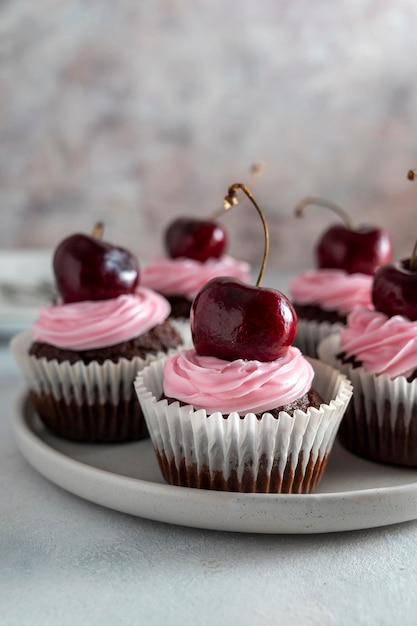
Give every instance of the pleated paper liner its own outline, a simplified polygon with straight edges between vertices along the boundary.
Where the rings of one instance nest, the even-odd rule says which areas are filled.
[[[342,325],[341,323],[337,322],[333,323],[325,321],[306,320],[298,317],[297,332],[293,344],[294,346],[298,347],[303,354],[312,358],[318,358],[317,347],[324,338],[338,332]]]
[[[413,467],[417,467],[417,380],[409,382],[402,375],[392,380],[386,375],[376,375],[366,371],[363,367],[356,367],[351,364],[345,364],[335,357],[339,351],[339,334],[323,340],[318,349],[321,359],[332,366],[337,367],[351,380],[354,390],[353,397],[339,431],[339,439],[346,448],[359,456],[378,462]]]
[[[91,442],[116,442],[137,440],[149,436],[143,414],[134,392],[133,383],[137,372],[155,359],[165,357],[165,353],[151,354],[145,359],[136,357],[131,360],[121,359],[116,363],[109,360],[102,363],[92,362],[87,365],[81,362],[71,364],[67,361],[48,360],[29,355],[28,351],[32,341],[31,331],[24,331],[12,339],[10,348],[24,375],[28,385],[30,398],[42,421],[49,430],[58,436],[73,440]]]
[[[314,387],[326,401],[319,409],[311,408],[306,411],[296,410],[293,416],[281,411],[278,420],[266,411],[259,420],[252,412],[242,418],[235,412],[223,417],[219,412],[208,415],[205,410],[196,410],[190,406],[182,406],[177,402],[169,404],[166,400],[159,400],[163,387],[163,368],[164,358],[145,367],[136,377],[135,386],[162,473],[169,484],[210,489],[250,492],[291,493],[308,493],[314,489],[321,479],[341,420],[351,397],[351,386],[346,377],[327,365],[311,360],[315,372]]]

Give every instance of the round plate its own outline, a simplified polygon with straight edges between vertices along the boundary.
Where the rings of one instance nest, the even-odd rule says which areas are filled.
[[[159,471],[150,440],[126,444],[102,445],[79,444],[56,438],[45,430],[29,402],[24,400],[12,420],[19,448],[31,465],[48,479],[77,496],[112,509],[144,518],[199,528],[252,533],[299,534],[345,531],[382,526],[417,519],[417,470],[379,465],[354,456],[335,443],[324,477],[315,493],[309,495],[239,494],[169,486],[165,484]]]

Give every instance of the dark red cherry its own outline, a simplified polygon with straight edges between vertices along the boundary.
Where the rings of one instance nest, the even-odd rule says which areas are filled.
[[[204,262],[211,258],[216,259],[220,258],[225,252],[228,242],[227,234],[224,228],[217,222],[217,218],[230,209],[238,201],[234,198],[231,205],[228,201],[221,209],[217,209],[208,219],[199,219],[191,217],[179,217],[166,227],[164,238],[165,248],[168,256],[173,259],[178,258],[187,258],[201,262]],[[251,181],[255,181],[262,171],[262,165],[259,163],[254,163],[251,167]]]
[[[215,221],[194,219],[194,218],[183,217],[178,218],[169,225],[165,232],[165,246],[168,256],[173,259],[183,257],[203,262],[211,258],[220,258],[224,253],[227,243],[227,234],[223,227]]]
[[[374,277],[372,291],[372,298],[373,304],[376,310],[390,317],[396,315],[400,315],[405,317],[412,321],[417,321],[417,243],[416,241],[410,258],[407,258],[394,263],[387,264],[379,268]],[[407,178],[412,181],[417,179],[417,170],[410,170],[407,175]]]
[[[321,198],[307,197],[298,203],[295,209],[296,216],[302,216],[307,205],[314,204],[329,209],[341,217],[345,223],[333,225],[323,233],[316,246],[316,257],[317,267],[321,269],[341,269],[350,274],[357,273],[373,275],[378,267],[389,262],[392,256],[392,244],[389,234],[382,228],[367,225],[355,226],[346,211],[334,203]]]
[[[344,269],[348,274],[358,273],[373,275],[378,267],[387,263],[392,257],[392,245],[388,233],[383,229],[370,226],[359,226],[353,229],[341,224],[332,226],[323,234],[318,243],[316,248],[317,266],[322,269]]]
[[[61,242],[56,249],[53,258],[53,266],[57,287],[64,303],[92,300],[94,301],[115,298],[121,295],[133,293],[139,284],[139,264],[137,259],[132,253],[125,249],[104,241],[94,236],[77,233],[68,237]]]
[[[297,321],[296,314],[288,298],[277,290],[259,287],[261,282],[266,265],[269,247],[269,231],[263,214],[247,187],[241,183],[236,183],[228,189],[228,194],[224,200],[225,208],[237,204],[237,192],[240,188],[249,199],[257,211],[264,227],[264,255],[258,279],[255,288],[232,277],[220,277],[214,278],[205,284],[193,301],[190,317],[191,332],[195,348],[200,355],[211,356],[231,361],[237,359],[273,361],[286,353],[295,336]]]
[[[417,269],[411,267],[411,259],[404,259],[398,262],[389,264],[382,267],[376,272],[373,283],[372,292],[372,298],[373,304],[376,310],[390,317],[397,315],[402,315],[412,321],[417,321]]]
[[[295,337],[297,322],[296,314],[288,298],[280,292],[273,289],[251,286],[231,277],[213,278],[202,288],[193,301],[190,319],[192,338],[198,355],[213,356],[231,361],[237,359],[272,361],[285,354]]]

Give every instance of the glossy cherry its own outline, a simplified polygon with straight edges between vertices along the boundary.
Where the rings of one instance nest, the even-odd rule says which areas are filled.
[[[207,220],[202,220],[186,217],[180,217],[173,221],[168,227],[165,232],[165,246],[168,256],[173,259],[183,257],[202,262],[204,262],[210,258],[220,258],[223,254],[227,245],[228,239],[225,229],[215,221]]]
[[[417,321],[417,243],[416,241],[411,257],[404,259],[394,263],[387,264],[379,268],[375,275],[372,290],[372,298],[373,304],[376,310],[390,317],[397,315],[402,315],[412,321]],[[412,181],[417,179],[417,170],[410,170],[407,175],[407,178]]]
[[[373,275],[376,269],[390,260],[392,252],[392,247],[388,233],[384,230],[369,226],[359,226],[354,230],[342,225],[334,225],[323,234],[316,248],[317,263],[319,268],[344,269],[348,274],[359,273]]]
[[[191,329],[194,345],[198,355],[213,356],[227,360],[244,359],[248,360],[273,361],[285,353],[295,337],[297,317],[292,305],[286,296],[276,290],[251,286],[233,278],[225,277],[218,277],[212,279],[202,288],[193,301],[190,318]]]
[[[211,258],[216,259],[220,258],[225,252],[228,244],[228,237],[226,231],[223,226],[216,221],[223,213],[231,208],[232,204],[217,210],[207,219],[201,219],[190,217],[180,217],[169,224],[164,233],[164,242],[166,251],[168,256],[173,259],[178,258],[187,258],[201,262],[204,262]],[[251,167],[251,180],[254,182],[261,172],[262,168],[260,163],[254,163]],[[236,205],[237,201],[232,202]]]
[[[240,183],[230,186],[228,196],[224,199],[227,205],[236,203],[236,189],[242,189],[257,210],[264,226],[265,244],[263,261],[256,286],[251,286],[231,277],[220,277],[214,278],[204,285],[193,301],[190,317],[191,332],[197,354],[229,360],[242,359],[249,360],[272,361],[285,354],[295,337],[297,322],[297,316],[288,298],[277,290],[260,287],[266,264],[269,247],[269,235],[267,225],[263,215],[248,189]]]
[[[57,287],[64,303],[92,300],[105,300],[134,292],[139,283],[139,264],[137,259],[132,253],[125,249],[101,240],[102,227],[100,223],[96,228],[96,232],[94,236],[77,233],[68,237],[61,242],[56,249],[53,258],[53,266]]]
[[[373,304],[376,310],[390,317],[397,315],[401,315],[413,321],[417,320],[417,268],[412,266],[411,259],[404,259],[399,262],[388,264],[379,268],[375,275],[372,290],[372,298]]]
[[[392,256],[392,245],[390,237],[386,230],[372,226],[355,226],[345,211],[333,203],[319,198],[312,198],[308,197],[301,201],[294,210],[298,216],[302,215],[305,207],[309,204],[316,204],[332,210],[345,220],[345,224],[337,224],[332,226],[323,233],[316,246],[316,255],[317,267],[321,269],[341,269],[350,274],[359,273],[373,275],[378,267],[389,262]]]

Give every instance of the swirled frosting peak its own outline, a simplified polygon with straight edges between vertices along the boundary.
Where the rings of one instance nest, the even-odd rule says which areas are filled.
[[[342,314],[346,314],[358,306],[372,307],[371,296],[372,283],[373,277],[361,273],[349,274],[343,270],[333,269],[322,269],[318,270],[311,270],[300,274],[290,281],[289,288],[291,299],[294,303],[301,305],[315,305],[329,311],[336,311]]]
[[[141,284],[157,291],[167,296],[182,296],[191,300],[210,279],[220,276],[231,276],[250,283],[250,267],[248,263],[237,260],[230,256],[225,255],[218,259],[208,259],[204,263],[186,258],[171,259],[164,257],[157,257],[141,270]]]
[[[314,373],[312,367],[297,348],[291,347],[285,355],[272,362],[264,362],[240,359],[233,361],[198,355],[194,349],[179,352],[167,358],[164,370],[164,392],[167,397],[171,397],[191,405],[197,409],[204,409],[210,413],[218,411],[225,414],[235,411],[242,415],[251,412],[257,413],[266,411],[296,400],[305,394],[310,388]]]
[[[162,323],[168,316],[170,312],[170,305],[164,297],[144,287],[139,287],[133,295],[123,295],[113,299],[98,301],[87,301],[65,304],[52,304],[41,308],[37,319],[32,326],[33,340],[50,344],[57,347],[75,350],[85,350],[106,347],[127,341],[145,333],[158,324]]]
[[[347,320],[347,326],[340,330],[340,345],[339,352],[343,352],[348,357],[355,357],[355,360],[360,362],[367,371],[377,374],[386,374],[392,379],[398,376],[410,376],[417,368],[417,322],[411,322],[407,318],[400,316],[387,317],[385,314],[363,308],[358,308],[350,313]]]

